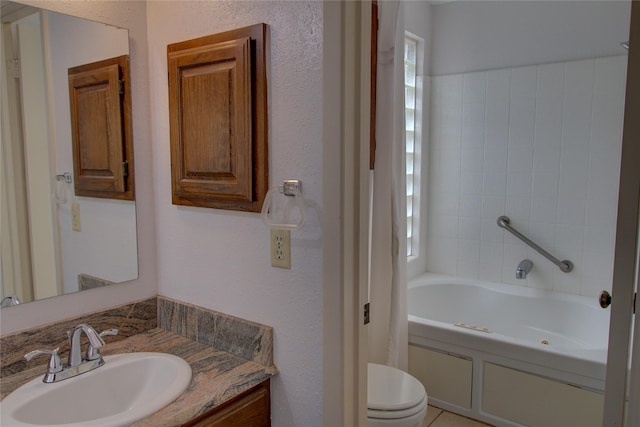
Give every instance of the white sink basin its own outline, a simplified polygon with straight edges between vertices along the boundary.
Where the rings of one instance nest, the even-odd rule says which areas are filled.
[[[177,398],[190,384],[192,373],[191,368],[187,362],[176,356],[163,353],[147,353],[139,352],[106,356],[104,365],[87,373],[52,384],[44,384],[40,376],[17,389],[0,402],[0,423],[3,427],[36,426],[80,427],[90,425],[94,427],[123,426],[150,415],[162,408]]]

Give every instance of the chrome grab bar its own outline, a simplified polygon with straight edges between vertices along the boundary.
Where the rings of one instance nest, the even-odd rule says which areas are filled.
[[[563,272],[567,273],[573,270],[573,262],[566,260],[560,260],[552,255],[527,237],[518,231],[510,225],[510,219],[506,216],[500,216],[497,220],[497,225],[500,227],[505,229],[528,245],[554,264]]]

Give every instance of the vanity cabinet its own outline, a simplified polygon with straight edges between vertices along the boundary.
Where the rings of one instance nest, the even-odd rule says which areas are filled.
[[[183,427],[271,427],[270,400],[270,380],[268,379],[232,399],[204,414],[188,423],[183,425]]]

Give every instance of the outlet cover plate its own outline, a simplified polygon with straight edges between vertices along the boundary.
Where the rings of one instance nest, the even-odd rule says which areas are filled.
[[[290,230],[278,229],[272,228],[270,231],[270,241],[271,265],[278,268],[291,269],[291,257],[290,234]]]

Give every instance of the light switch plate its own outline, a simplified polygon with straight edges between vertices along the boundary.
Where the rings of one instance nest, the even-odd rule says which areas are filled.
[[[75,231],[80,232],[81,230],[80,207],[79,204],[75,201],[71,204],[72,230]]]

